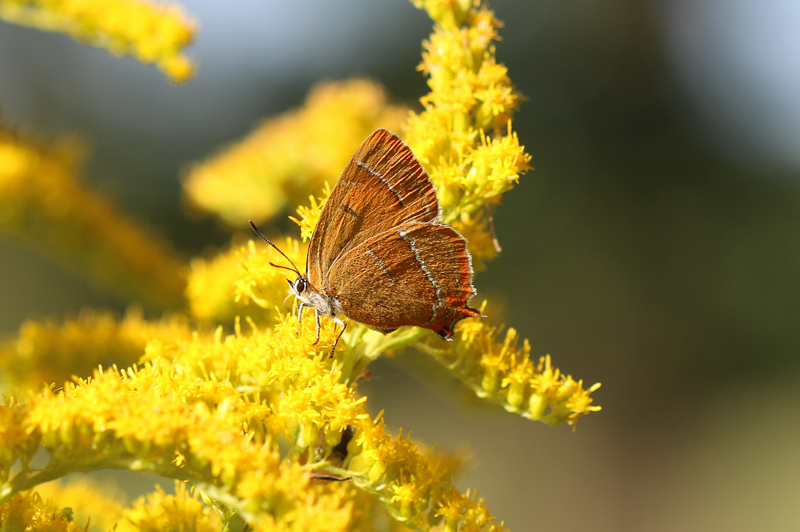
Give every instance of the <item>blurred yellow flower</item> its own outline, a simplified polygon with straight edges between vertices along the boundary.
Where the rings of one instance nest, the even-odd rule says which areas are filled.
[[[206,161],[193,167],[184,182],[185,191],[191,203],[204,210],[214,213],[232,226],[246,226],[247,220],[252,219],[258,223],[271,219],[290,205],[303,201],[310,193],[316,193],[326,181],[334,182],[354,151],[367,135],[379,127],[397,130],[407,113],[406,108],[389,104],[385,91],[379,84],[363,79],[354,79],[349,81],[319,83],[309,94],[303,107],[266,121],[246,138]]]
[[[60,509],[51,502],[43,500],[36,491],[18,494],[4,504],[0,504],[0,529],[4,532],[82,532],[86,529],[73,520],[70,507]]]
[[[124,519],[119,522],[116,532],[139,532],[168,530],[178,532],[217,532],[224,527],[219,517],[212,508],[204,504],[197,492],[193,493],[183,482],[175,481],[175,495],[166,494],[160,486],[156,486],[156,490],[151,494],[141,497],[133,503],[133,507],[122,512]]]
[[[189,79],[194,73],[194,65],[181,51],[194,39],[195,24],[187,18],[178,4],[161,4],[140,0],[0,0],[0,18],[8,22],[35,27],[43,30],[64,33],[82,42],[107,49],[117,55],[130,56],[142,62],[156,64],[173,82],[180,83]]]
[[[37,486],[35,490],[44,501],[48,501],[61,508],[67,508],[71,510],[72,519],[78,524],[90,522],[90,530],[101,532],[114,530],[115,525],[120,530],[120,524],[124,527],[125,523],[123,519],[123,507],[126,502],[126,498],[123,492],[112,482],[99,482],[93,481],[83,475],[75,475],[66,481],[55,481]]]
[[[83,146],[75,139],[66,139],[58,143],[47,144],[28,139],[6,127],[0,122],[0,231],[18,239],[52,250],[69,261],[78,272],[151,309],[174,309],[184,306],[185,267],[171,247],[122,215],[109,199],[88,188],[78,176],[78,169],[83,158]]]
[[[124,367],[134,364],[141,357],[147,343],[155,340],[172,341],[179,339],[189,340],[193,334],[187,319],[180,315],[170,315],[156,321],[146,321],[139,309],[129,309],[124,319],[120,321],[111,312],[95,312],[87,308],[76,318],[59,323],[54,320],[42,321],[30,320],[22,325],[16,338],[0,343],[0,381],[8,387],[33,388],[37,389],[50,383],[63,384],[74,376],[89,377],[98,366],[108,368],[115,364]]]

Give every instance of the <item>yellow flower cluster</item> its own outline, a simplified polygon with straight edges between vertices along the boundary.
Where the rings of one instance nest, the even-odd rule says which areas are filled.
[[[275,317],[272,313],[252,312],[251,301],[263,309],[283,311],[278,304],[285,298],[288,286],[286,279],[293,281],[296,275],[269,265],[273,263],[286,267],[292,266],[273,248],[264,242],[261,250],[256,248],[257,244],[251,240],[246,246],[235,246],[209,260],[197,259],[192,261],[187,287],[187,297],[192,315],[203,322],[230,323],[239,315],[250,315],[258,324],[275,323]],[[290,238],[275,240],[276,245],[296,264],[302,268],[307,247]]]
[[[239,255],[241,267],[238,279],[234,282],[235,296],[236,300],[250,300],[263,308],[275,307],[277,302],[284,298],[287,292],[287,281],[294,282],[297,274],[271,265],[274,264],[285,267],[291,267],[284,257],[268,244],[259,241],[262,249],[257,249],[254,242],[250,241],[247,247],[242,249]],[[284,238],[275,244],[284,252],[292,262],[302,268],[307,250],[306,246],[291,238]]]
[[[155,491],[138,499],[128,508],[124,508],[125,496],[111,484],[106,483],[100,484],[79,476],[65,483],[52,482],[38,486],[36,490],[17,495],[8,502],[0,506],[0,532],[57,532],[78,531],[87,532],[87,528],[78,527],[78,523],[89,523],[88,530],[123,532],[143,532],[168,530],[176,532],[218,532],[223,528],[219,515],[209,506],[203,503],[197,491],[188,489],[185,482],[175,481],[175,495],[168,495],[157,485]],[[64,506],[55,507],[55,501]]]
[[[537,365],[532,361],[527,338],[519,346],[519,337],[515,329],[509,327],[503,340],[498,342],[502,329],[482,320],[466,320],[458,324],[456,332],[457,340],[452,346],[445,349],[436,346],[433,339],[427,339],[414,345],[432,356],[476,393],[479,397],[502,406],[508,411],[552,425],[566,423],[573,425],[581,416],[593,411],[600,411],[600,406],[592,406],[591,393],[601,386],[597,383],[585,390],[581,381],[576,381],[551,366],[550,356],[541,357]],[[485,313],[486,305],[485,301],[480,312]]]
[[[425,42],[421,70],[427,74],[431,92],[420,99],[425,110],[419,114],[411,112],[404,130],[404,139],[426,169],[437,189],[444,220],[467,238],[475,269],[480,269],[499,252],[499,245],[494,235],[491,209],[500,202],[503,193],[510,190],[529,166],[530,159],[511,127],[511,117],[520,100],[509,79],[506,67],[496,62],[493,41],[498,40],[497,29],[502,25],[488,8],[472,1],[412,0],[419,7],[425,7],[437,24],[430,40]],[[311,207],[301,207],[298,212],[303,239],[310,237],[330,189],[318,200],[313,198]]]
[[[237,247],[218,254],[212,258],[194,258],[190,264],[190,271],[187,279],[186,296],[191,315],[204,322],[229,323],[238,315],[245,315],[247,309],[237,303],[234,298],[234,282],[240,277],[240,251]]]
[[[68,386],[60,393],[46,392],[28,399],[29,411],[24,423],[30,438],[39,438],[50,451],[50,461],[41,471],[33,472],[26,467],[0,488],[0,503],[12,488],[25,488],[47,479],[74,471],[108,467],[152,471],[165,476],[190,480],[252,522],[265,523],[275,519],[292,523],[291,515],[306,510],[298,519],[325,520],[331,507],[337,508],[342,499],[336,493],[338,486],[315,488],[309,485],[311,479],[297,464],[281,467],[277,447],[264,440],[260,420],[268,417],[267,407],[260,401],[247,401],[234,391],[229,383],[215,382],[195,383],[195,373],[183,378],[177,371],[161,371],[152,365],[141,372],[97,374],[92,381]]]
[[[0,231],[47,248],[66,258],[84,274],[148,307],[160,309],[179,308],[183,305],[184,267],[170,246],[149,234],[132,221],[124,219],[111,201],[86,187],[76,175],[83,151],[79,143],[69,140],[48,147],[23,138],[0,123]]]
[[[9,22],[67,34],[82,42],[107,49],[115,54],[132,57],[144,63],[154,64],[174,82],[180,83],[189,79],[194,73],[194,65],[181,51],[193,41],[196,25],[188,19],[177,4],[160,4],[139,0],[0,0],[0,19]]]
[[[511,117],[520,100],[509,79],[506,67],[496,62],[493,41],[498,40],[497,30],[502,25],[487,7],[473,1],[412,0],[415,5],[425,8],[436,23],[433,35],[424,43],[423,61],[419,68],[427,75],[431,92],[421,99],[425,111],[418,114],[412,113],[405,131],[405,139],[425,167],[438,188],[444,221],[451,224],[469,239],[471,253],[478,267],[497,254],[497,245],[492,233],[490,207],[500,202],[501,194],[511,189],[522,173],[529,169],[529,157],[511,129]]]
[[[63,508],[71,509],[73,520],[78,523],[90,522],[90,530],[99,532],[128,530],[133,531],[127,524],[123,514],[126,498],[123,492],[113,482],[97,482],[84,475],[74,475],[66,481],[54,481],[39,485],[34,489],[44,501],[51,501]],[[31,530],[39,530],[31,526]]]
[[[147,342],[155,340],[189,340],[193,334],[185,317],[178,315],[167,316],[157,321],[148,321],[144,319],[140,310],[132,308],[121,322],[111,312],[96,312],[85,308],[77,318],[59,323],[53,320],[43,322],[31,320],[22,325],[15,339],[0,343],[0,381],[8,387],[37,388],[53,383],[60,385],[74,376],[89,377],[98,366],[109,367],[115,364],[123,368],[133,364],[141,357]]]
[[[20,404],[16,395],[3,395],[3,404],[0,404],[0,482],[6,482],[15,463],[19,459],[23,471],[30,469],[30,462],[39,450],[41,440],[35,435],[30,434],[25,423],[28,415],[28,409],[25,404]],[[5,498],[19,492],[11,486],[1,486],[0,491],[0,498]]]
[[[52,502],[43,500],[37,491],[18,494],[4,504],[0,505],[0,532],[85,532],[86,529],[73,520],[70,508],[57,508]]]
[[[192,493],[183,482],[175,481],[175,495],[166,494],[158,485],[154,492],[135,501],[132,507],[124,512],[124,519],[117,528],[115,532],[137,532],[169,530],[179,532],[219,532],[223,527],[218,515],[214,513],[211,507],[204,505],[197,492]]]
[[[421,99],[425,110],[419,114],[411,113],[406,131],[406,140],[425,167],[436,185],[444,219],[466,236],[474,262],[479,264],[492,258],[497,252],[489,210],[528,168],[529,157],[511,129],[510,116],[520,100],[511,84],[505,67],[495,62],[495,51],[491,43],[498,39],[497,30],[501,25],[492,12],[478,2],[430,0],[415,2],[419,7],[425,7],[437,23],[433,35],[425,44],[421,69],[429,75],[430,93]],[[380,352],[382,343],[398,347],[412,344],[431,355],[483,398],[503,406],[506,410],[553,425],[575,422],[582,415],[599,409],[589,396],[599,385],[584,389],[582,383],[551,368],[549,357],[543,357],[537,365],[530,358],[530,348],[526,339],[521,350],[516,330],[509,329],[503,342],[496,341],[501,328],[481,320],[465,320],[456,327],[459,341],[445,348],[431,335],[409,334],[402,330],[376,342],[374,349]],[[325,190],[322,198],[311,198],[310,206],[299,206],[297,220],[303,239],[310,238],[330,190]],[[364,340],[354,331],[344,337],[351,346],[355,340]]]
[[[309,196],[309,206],[302,205],[298,206],[297,210],[298,218],[290,217],[290,219],[300,226],[301,232],[301,237],[304,242],[310,239],[325,203],[330,195],[332,189],[327,182],[322,190],[323,197],[318,199],[314,196]]]
[[[340,360],[326,358],[333,334],[326,334],[317,349],[311,344],[315,329],[309,324],[296,334],[296,322],[287,316],[270,331],[202,339],[174,343],[150,342],[144,365],[137,370],[97,372],[92,379],[67,385],[58,394],[49,389],[28,396],[24,407],[12,397],[0,407],[3,435],[0,446],[0,503],[5,503],[17,492],[68,473],[107,467],[143,470],[190,481],[250,523],[265,530],[350,530],[351,521],[364,518],[354,508],[355,486],[376,496],[396,519],[419,529],[439,511],[462,515],[463,526],[483,530],[500,530],[495,525],[450,507],[463,502],[452,496],[451,478],[462,462],[458,457],[426,452],[406,436],[390,437],[381,418],[374,421],[364,409],[364,397],[359,398],[338,369]],[[34,470],[29,464],[40,441],[51,453],[46,467]],[[314,475],[324,474],[352,478],[352,483],[314,482]],[[19,459],[21,470],[13,474],[11,466]]]
[[[145,532],[169,530],[173,532],[217,532],[223,529],[221,516],[230,517],[207,496],[202,496],[202,500],[213,505],[203,504],[198,491],[192,492],[183,481],[175,481],[175,495],[166,494],[157,484],[155,491],[138,499],[128,508],[123,507],[125,497],[112,485],[95,483],[81,476],[64,483],[51,482],[17,495],[4,504],[0,504],[0,532],[87,532],[87,528],[79,527],[78,523],[89,523],[88,531]],[[410,532],[410,530],[391,518],[375,498],[364,491],[356,490],[353,496],[353,511],[349,530],[363,532]],[[243,520],[239,528],[233,521],[229,521],[228,530],[245,530]],[[283,529],[260,527],[270,532]]]
[[[356,148],[371,132],[380,127],[396,129],[408,113],[404,107],[390,105],[384,89],[376,83],[361,79],[354,80],[322,83],[312,90],[302,108],[266,121],[246,138],[192,169],[183,185],[190,202],[205,210],[213,212],[232,226],[245,226],[248,219],[261,222],[271,219],[284,210],[287,203],[295,204],[321,188],[324,182],[335,180]]]
[[[134,311],[118,322],[111,314],[87,312],[63,324],[27,322],[16,339],[0,346],[0,369],[22,390],[4,395],[0,407],[0,528],[11,522],[21,531],[79,531],[71,512],[43,502],[42,495],[68,502],[70,493],[93,492],[91,487],[30,489],[72,473],[108,468],[147,471],[180,481],[175,497],[158,490],[126,510],[111,500],[99,521],[122,530],[252,530],[265,532],[427,530],[450,532],[504,532],[477,493],[456,491],[452,483],[466,460],[462,454],[430,450],[403,431],[389,432],[383,412],[372,417],[356,387],[369,363],[386,351],[413,345],[437,361],[483,399],[525,417],[553,425],[571,423],[593,410],[592,391],[550,365],[549,356],[532,361],[528,341],[485,320],[471,319],[458,323],[456,341],[446,346],[425,329],[404,328],[387,336],[353,323],[330,357],[337,331],[327,318],[319,331],[308,315],[302,322],[280,305],[295,274],[271,265],[290,266],[280,252],[255,239],[209,258],[194,260],[186,283],[178,259],[119,217],[107,201],[84,189],[75,176],[78,158],[75,146],[40,147],[0,128],[0,228],[40,240],[68,254],[117,286],[132,278],[130,291],[165,308],[188,308],[189,317],[173,316],[150,322]],[[411,0],[428,10],[437,25],[424,51],[422,70],[428,75],[431,93],[422,99],[424,111],[409,117],[404,136],[436,183],[445,221],[466,235],[477,263],[487,262],[496,252],[490,210],[528,167],[528,159],[509,122],[519,100],[493,48],[500,24],[486,7],[474,0]],[[312,92],[304,108],[263,125],[247,139],[194,169],[184,184],[191,201],[236,226],[273,217],[289,203],[323,192],[298,211],[302,237],[309,239],[329,188],[359,143],[376,127],[399,128],[405,110],[389,105],[382,89],[366,80],[323,84]],[[306,246],[288,237],[274,241],[303,272]],[[31,463],[41,447],[49,451],[45,466]],[[26,6],[57,5],[43,2],[22,2]],[[19,2],[0,0],[0,9]],[[193,496],[184,481],[199,490]]]

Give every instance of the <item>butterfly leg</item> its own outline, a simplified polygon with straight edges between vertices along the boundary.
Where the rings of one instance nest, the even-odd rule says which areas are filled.
[[[319,310],[315,308],[314,311],[316,323],[316,339],[313,345],[315,346],[319,343],[320,337],[320,312]]]
[[[348,324],[334,316],[333,319],[334,323],[342,325],[342,329],[333,344],[331,351],[330,357],[333,357],[335,352],[336,347]]]
[[[298,306],[298,330],[296,331],[296,335],[299,336],[299,325],[301,321],[303,311],[306,305],[304,303],[300,302]]]

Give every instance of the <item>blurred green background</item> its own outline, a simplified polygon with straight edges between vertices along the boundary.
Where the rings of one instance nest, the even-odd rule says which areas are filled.
[[[566,427],[551,428],[465,401],[406,364],[378,363],[373,380],[364,386],[374,412],[384,407],[390,426],[411,428],[414,437],[436,445],[472,444],[475,466],[458,485],[478,489],[492,510],[511,530],[684,531],[800,530],[800,54],[800,6],[793,0],[496,1],[491,4],[505,24],[497,54],[526,98],[514,124],[534,166],[496,212],[496,231],[505,252],[475,280],[479,293],[506,300],[505,321],[531,340],[534,355],[552,354],[556,366],[589,384],[604,383],[594,395],[604,410],[581,420],[575,434]],[[243,136],[260,120],[300,104],[312,83],[363,74],[385,83],[396,100],[414,105],[427,88],[416,67],[432,22],[406,2],[305,1],[294,3],[185,1],[184,6],[201,21],[198,43],[189,51],[199,62],[199,75],[184,87],[173,87],[153,68],[84,47],[65,37],[0,23],[0,106],[8,122],[42,135],[81,133],[93,145],[86,172],[93,185],[112,195],[131,214],[161,231],[188,257],[226,242],[230,234],[212,219],[187,216],[181,204],[179,178],[186,165]],[[87,306],[123,309],[125,303],[97,290],[38,250],[0,239],[0,333],[10,335],[29,317],[65,316]],[[141,477],[126,475],[134,495],[145,489]]]

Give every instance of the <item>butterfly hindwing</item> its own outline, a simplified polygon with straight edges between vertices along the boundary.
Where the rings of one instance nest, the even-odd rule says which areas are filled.
[[[393,228],[361,243],[339,258],[333,265],[330,272],[330,295],[339,301],[345,316],[379,330],[390,330],[407,324],[432,329],[443,338],[451,338],[455,323],[464,318],[481,316],[480,312],[467,306],[475,291],[471,284],[472,272],[469,255],[466,251],[466,240],[453,228],[436,222],[422,223],[411,222]]]

